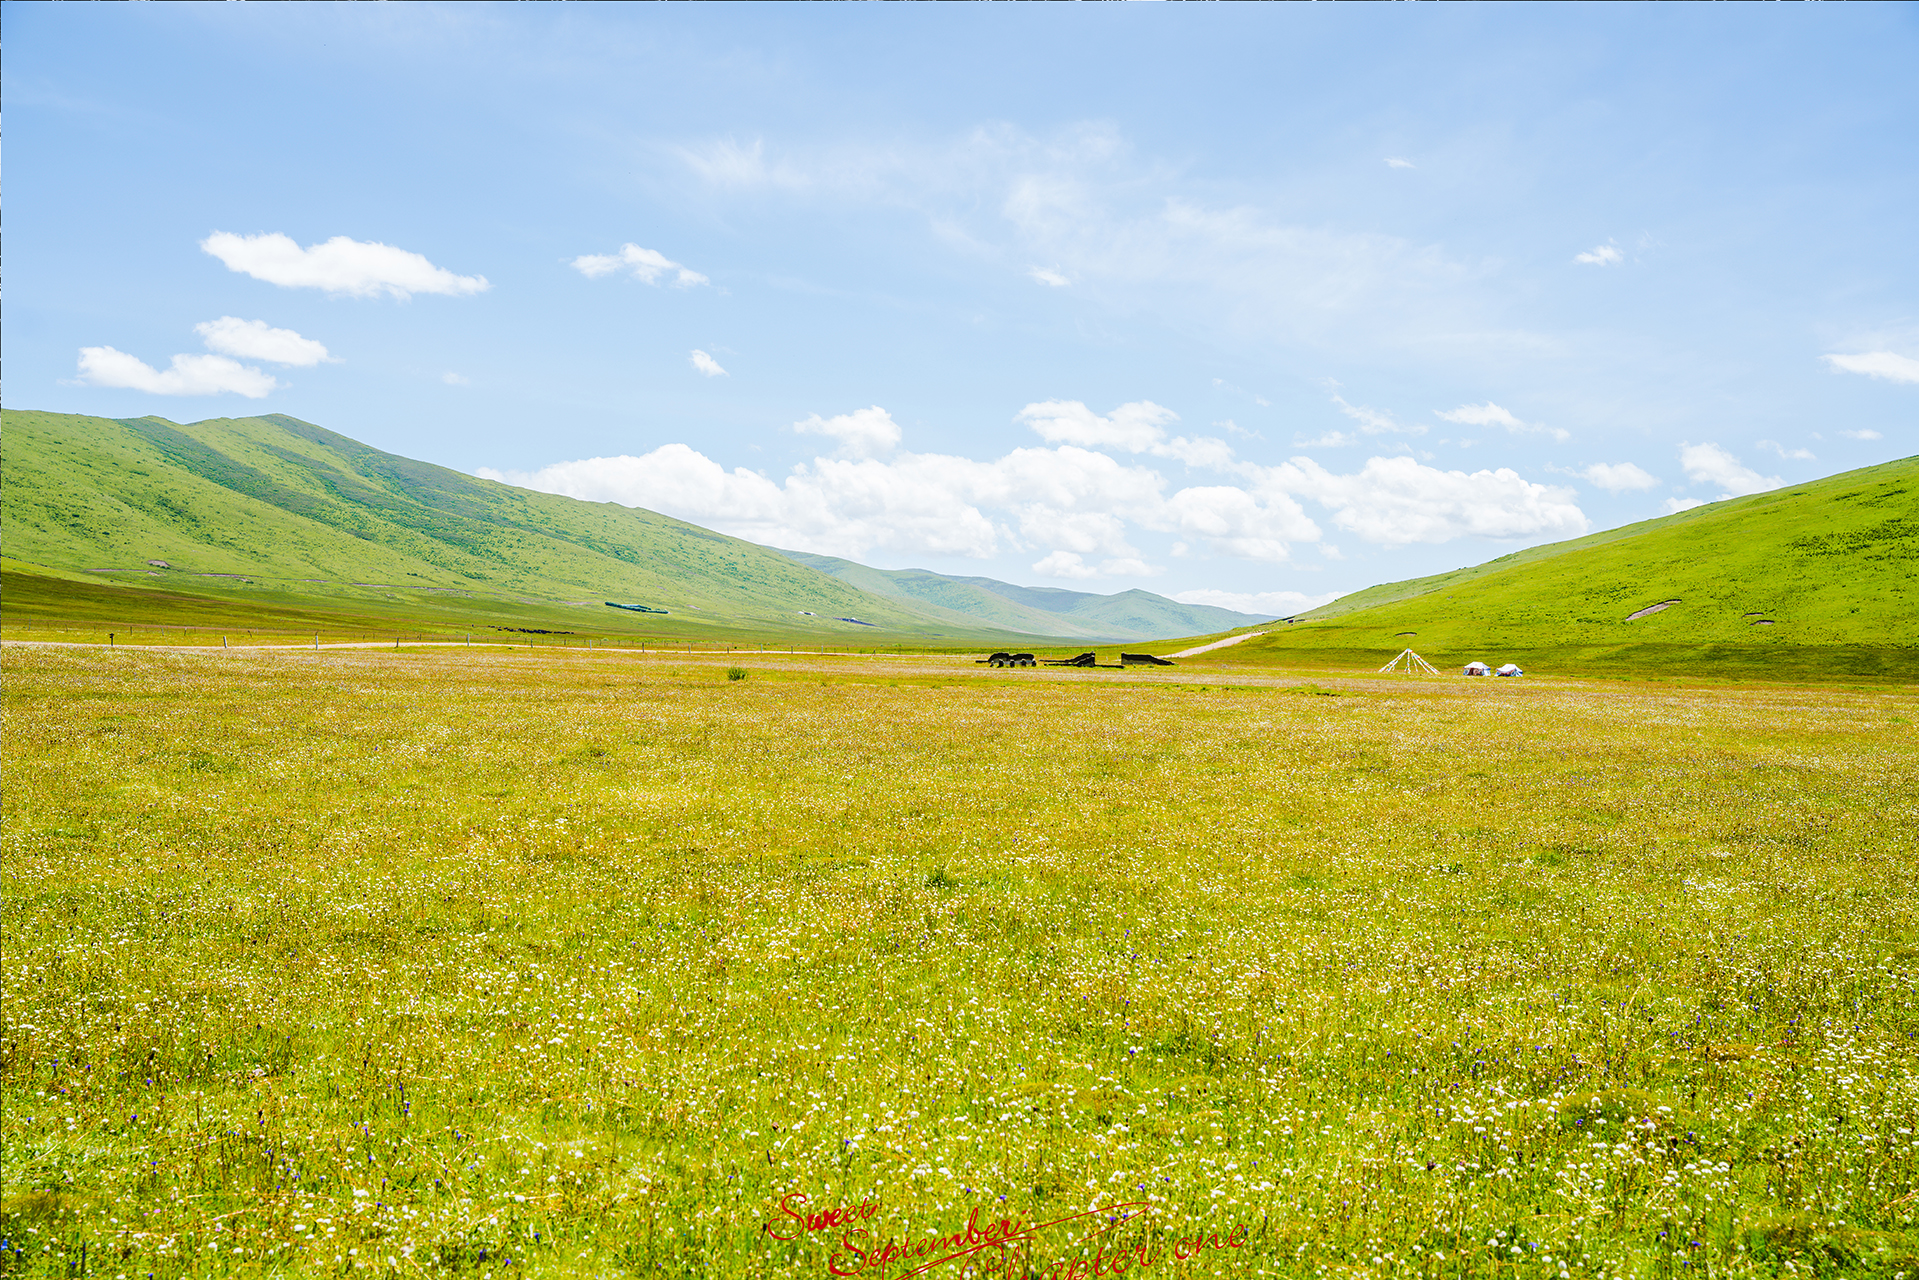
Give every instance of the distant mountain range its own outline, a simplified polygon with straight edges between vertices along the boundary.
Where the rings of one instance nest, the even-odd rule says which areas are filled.
[[[120,586],[341,608],[426,606],[482,619],[493,608],[561,610],[578,628],[656,628],[799,634],[832,643],[866,642],[883,635],[959,643],[1097,639],[1143,640],[1219,629],[1254,620],[1225,610],[1185,605],[1142,591],[1102,596],[911,571],[883,572],[828,557],[783,553],[646,510],[525,490],[387,453],[311,423],[280,414],[179,424],[157,417],[121,419],[7,410],[0,501],[8,571],[75,576]]]
[[[1008,630],[1101,640],[1149,640],[1215,632],[1265,621],[1268,615],[1252,615],[1212,606],[1185,604],[1140,589],[1105,595],[1042,587],[1026,587],[982,577],[956,577],[919,569],[881,570],[831,556],[784,550],[780,554],[880,596],[933,606]]]

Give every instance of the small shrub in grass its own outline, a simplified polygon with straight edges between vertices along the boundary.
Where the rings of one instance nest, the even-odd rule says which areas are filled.
[[[738,681],[745,680],[748,676],[748,672],[745,668],[735,665],[728,668],[726,673],[728,681]]]

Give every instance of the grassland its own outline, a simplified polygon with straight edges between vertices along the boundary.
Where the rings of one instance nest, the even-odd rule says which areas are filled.
[[[1442,665],[1458,666],[1475,659],[1571,673],[1691,672],[1734,677],[1800,679],[1824,674],[1909,680],[1919,678],[1919,458],[1909,458],[1517,553],[1447,574],[1376,586],[1351,594],[1237,648],[1237,661],[1333,662],[1376,666],[1409,644]]]
[[[3,1254],[9,1275],[827,1276],[840,1230],[797,1238],[782,1198],[873,1206],[861,1229],[912,1241],[1015,1215],[1032,1224],[1129,1201],[1151,1211],[1082,1247],[1072,1224],[1040,1232],[1010,1269],[994,1249],[971,1257],[972,1274],[1060,1274],[1081,1249],[1158,1248],[1144,1274],[1545,1277],[1912,1276],[1919,1268],[1919,819],[1914,690],[1693,689],[1564,681],[1354,680],[1261,667],[1145,673],[989,672],[962,661],[781,659],[697,660],[577,651],[192,652],[6,647]],[[1204,1232],[1226,1246],[1174,1257]]]
[[[823,644],[856,644],[873,630],[932,641],[1004,634],[992,625],[932,605],[874,595],[762,547],[650,511],[529,491],[383,452],[333,431],[283,415],[177,424],[157,417],[125,419],[7,410],[2,506],[10,570],[48,578],[110,580],[126,592],[223,599],[236,607],[359,615],[404,612],[466,624],[538,613],[603,616],[606,600],[666,609],[668,615],[634,615],[682,633],[810,635]]]

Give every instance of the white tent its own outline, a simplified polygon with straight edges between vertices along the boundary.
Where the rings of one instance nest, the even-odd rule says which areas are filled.
[[[1515,664],[1507,663],[1499,667],[1496,672],[1496,676],[1507,677],[1523,676],[1523,670]]]
[[[1491,674],[1491,668],[1484,662],[1475,660],[1467,664],[1463,669],[1463,674],[1467,676],[1487,676]]]

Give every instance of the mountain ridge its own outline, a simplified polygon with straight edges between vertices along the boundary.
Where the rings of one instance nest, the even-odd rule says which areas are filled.
[[[1249,625],[1264,621],[1265,615],[1244,614],[1214,606],[1190,605],[1138,589],[1105,595],[1050,587],[1027,587],[985,577],[948,575],[922,569],[883,570],[828,555],[772,548],[784,556],[875,593],[930,604],[1012,628],[1103,641],[1152,641],[1191,634],[1194,630]]]
[[[999,628],[869,593],[752,543],[654,512],[539,493],[396,455],[284,414],[180,424],[155,416],[121,419],[9,409],[2,415],[6,437],[0,505],[10,562],[67,571],[127,573],[124,585],[166,585],[202,591],[272,583],[280,591],[350,602],[388,589],[593,609],[601,626],[605,601],[665,608],[720,628],[777,628],[834,638],[866,631],[842,620],[856,617],[894,634],[949,640],[1012,635]]]

